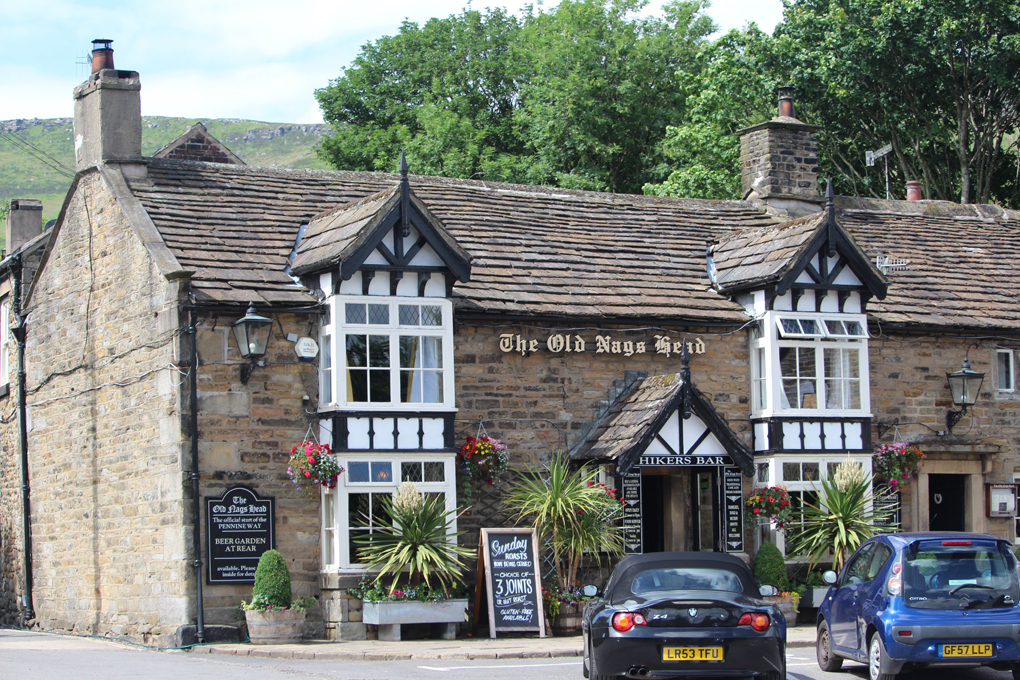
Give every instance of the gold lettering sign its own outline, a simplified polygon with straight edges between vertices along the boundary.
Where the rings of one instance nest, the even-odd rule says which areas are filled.
[[[553,353],[581,353],[593,347],[596,354],[615,354],[628,357],[638,354],[652,353],[668,356],[681,354],[685,338],[677,338],[664,335],[654,335],[655,342],[614,339],[611,335],[596,335],[593,344],[579,335],[561,334],[557,333],[547,337],[544,343],[545,349]],[[526,338],[519,334],[499,334],[499,348],[504,353],[518,353],[524,356],[537,352],[542,344],[539,340]],[[687,341],[688,352],[692,354],[704,354],[706,344],[699,338]]]

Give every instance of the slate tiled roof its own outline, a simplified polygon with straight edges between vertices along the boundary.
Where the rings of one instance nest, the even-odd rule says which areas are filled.
[[[638,443],[655,434],[650,431],[658,417],[676,397],[682,385],[681,373],[648,377],[637,383],[629,393],[619,399],[596,426],[583,443],[578,446],[572,457],[577,460],[616,460]]]
[[[411,175],[411,189],[473,258],[471,282],[455,286],[455,300],[462,311],[526,316],[545,315],[605,318],[656,317],[664,321],[690,319],[742,322],[742,308],[713,291],[706,275],[705,249],[714,235],[737,229],[773,224],[775,220],[744,202],[662,198],[594,193]],[[151,159],[147,179],[130,185],[184,269],[196,270],[193,281],[198,300],[210,302],[309,302],[283,271],[299,228],[318,214],[394,187],[400,179],[396,174],[340,172],[255,168]]]
[[[749,230],[725,236],[711,249],[716,271],[715,283],[720,290],[740,289],[741,285],[753,282],[759,284],[778,281],[796,261],[799,254],[808,244],[815,232],[825,222],[826,216],[824,211],[771,227]]]
[[[713,290],[706,273],[707,244],[744,229],[777,230],[775,253],[742,263],[769,272],[773,262],[782,262],[822,217],[812,215],[784,226],[744,201],[716,201],[605,194],[411,175],[411,189],[473,257],[471,280],[453,288],[459,311],[527,317],[538,315],[595,319],[653,318],[658,322],[709,320],[740,323],[746,319],[741,308]],[[230,303],[308,303],[314,299],[283,272],[300,227],[317,215],[397,186],[398,174],[273,169],[149,159],[148,179],[129,183],[183,268],[195,271],[193,283],[199,301]],[[882,323],[987,328],[1020,328],[1020,214],[988,206],[966,206],[937,202],[883,201],[835,197],[838,220],[872,261],[878,255],[910,260],[908,270],[887,272],[891,285],[885,300],[869,302],[869,312]],[[749,249],[760,236],[754,231],[746,236]]]
[[[885,201],[837,197],[836,204],[840,222],[855,238],[872,262],[879,256],[908,260],[907,270],[886,272],[890,284],[885,300],[869,302],[868,311],[883,323],[928,326],[948,326],[978,329],[1020,329],[1020,212],[1008,211],[989,205],[963,205],[946,202]]]

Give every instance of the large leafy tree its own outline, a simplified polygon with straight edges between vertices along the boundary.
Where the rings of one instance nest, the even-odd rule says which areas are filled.
[[[334,126],[333,135],[322,143],[321,155],[340,169],[393,170],[402,149],[416,172],[604,190],[638,192],[643,183],[663,177],[664,166],[660,143],[667,125],[683,116],[684,95],[676,86],[675,73],[696,63],[692,57],[714,27],[704,14],[705,0],[678,0],[665,8],[663,17],[641,16],[646,0],[565,0],[548,12],[529,8],[520,20],[502,10],[468,11],[421,25],[404,21],[398,34],[366,44],[350,67],[317,94],[325,119]]]
[[[723,199],[740,198],[741,188],[738,129],[769,119],[775,115],[777,87],[784,82],[779,76],[780,68],[771,52],[773,44],[769,36],[752,24],[742,31],[734,30],[700,49],[696,58],[698,67],[677,73],[678,87],[687,107],[685,118],[668,127],[662,146],[662,151],[671,170],[664,182],[645,184],[644,193],[655,195]]]
[[[333,125],[333,133],[320,146],[321,156],[339,169],[394,171],[401,151],[406,150],[416,172],[468,177],[508,155],[520,154],[522,142],[515,132],[513,120],[526,70],[519,57],[520,20],[500,8],[482,12],[471,10],[442,19],[432,19],[421,26],[409,21],[403,22],[398,33],[364,45],[352,64],[336,79],[315,92],[326,121]]]
[[[696,51],[715,27],[703,11],[709,5],[705,0],[677,1],[663,7],[664,17],[638,15],[647,3],[643,0],[564,0],[552,11],[529,16],[524,30],[524,47],[535,72],[525,90],[518,121],[534,162],[528,170],[527,180],[577,188],[637,193],[645,182],[657,178],[662,158],[660,143],[668,126],[683,117],[685,95],[676,82],[676,73],[695,65]]]
[[[970,202],[988,202],[996,193],[995,176],[1003,161],[1003,140],[1016,129],[1020,115],[1020,81],[1015,77],[1020,67],[1020,2],[1013,0],[796,0],[787,6],[783,23],[776,30],[777,52],[789,56],[789,66],[800,91],[811,100],[823,132],[822,161],[853,183],[854,190],[877,193],[876,170],[864,167],[864,151],[893,144],[890,172],[898,184],[912,178],[923,181],[927,197]]]

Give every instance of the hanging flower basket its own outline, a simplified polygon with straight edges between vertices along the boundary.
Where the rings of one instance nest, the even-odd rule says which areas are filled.
[[[469,436],[457,455],[457,466],[461,473],[461,494],[469,506],[473,502],[474,488],[482,484],[494,484],[509,467],[508,447],[500,441],[481,433],[477,438]]]
[[[900,442],[878,447],[873,454],[873,474],[876,479],[886,481],[891,489],[895,491],[908,486],[917,473],[917,469],[921,460],[925,458],[924,454],[916,445]]]
[[[331,489],[336,487],[338,476],[344,472],[344,468],[338,464],[332,455],[328,445],[305,440],[292,448],[287,473],[290,478],[298,488],[314,488],[315,484]]]
[[[792,518],[792,511],[791,502],[786,488],[782,486],[756,487],[745,502],[745,513],[750,522],[757,523],[770,523],[775,522],[778,530],[784,530]]]

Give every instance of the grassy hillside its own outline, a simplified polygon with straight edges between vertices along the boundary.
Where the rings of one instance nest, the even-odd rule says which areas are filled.
[[[43,221],[56,218],[71,178],[52,167],[62,165],[73,174],[74,162],[71,118],[0,121],[0,173],[0,203],[5,204],[11,198],[38,198],[44,202]],[[249,165],[324,168],[329,167],[316,157],[314,148],[328,128],[323,125],[291,125],[232,119],[201,120],[212,134]],[[200,119],[192,119],[145,116],[143,120],[143,155],[149,155],[178,136]],[[10,134],[14,134],[53,158],[48,164],[25,152],[22,146],[4,138]]]

